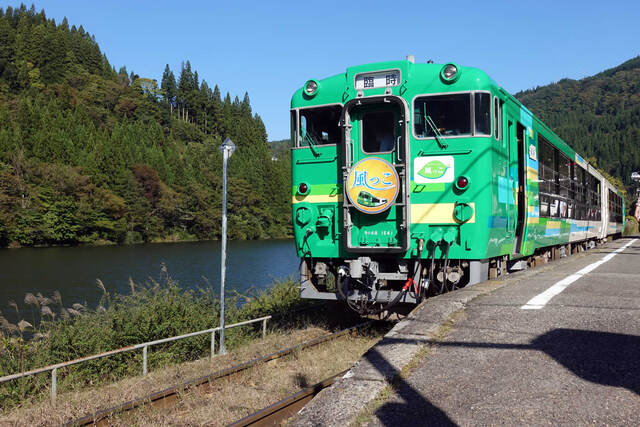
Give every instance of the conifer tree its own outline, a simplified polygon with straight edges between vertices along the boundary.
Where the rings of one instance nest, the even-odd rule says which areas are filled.
[[[176,96],[176,92],[177,88],[174,74],[170,69],[168,64],[166,64],[161,83],[161,87],[164,99],[170,109],[172,115],[173,113],[173,109],[175,106]]]

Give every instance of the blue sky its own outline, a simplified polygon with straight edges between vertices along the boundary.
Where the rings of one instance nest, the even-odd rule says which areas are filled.
[[[178,77],[181,61],[188,60],[210,86],[218,84],[222,92],[241,97],[248,91],[253,109],[264,119],[270,140],[288,138],[289,104],[291,94],[309,78],[321,78],[342,72],[350,65],[405,58],[407,54],[414,54],[418,63],[432,59],[437,63],[452,61],[483,69],[511,93],[567,78],[579,79],[617,65],[640,54],[640,1],[546,0],[530,2],[477,0],[400,2],[371,0],[347,1],[216,1],[113,0],[103,1],[71,0],[42,0],[35,3],[37,10],[45,9],[47,16],[59,22],[66,15],[70,24],[81,25],[96,38],[102,50],[117,69],[122,65],[142,76],[160,80],[167,62]],[[0,7],[19,6],[20,2],[0,1]]]

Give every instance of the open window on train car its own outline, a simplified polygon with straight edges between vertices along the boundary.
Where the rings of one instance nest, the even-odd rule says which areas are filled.
[[[434,138],[437,132],[439,137],[492,136],[492,115],[491,94],[487,92],[465,92],[457,93],[418,96],[413,101],[414,119],[414,133],[416,138]]]
[[[342,109],[342,105],[331,105],[311,108],[306,108],[298,110],[299,118],[297,122],[299,128],[293,133],[296,133],[296,146],[300,147],[333,144],[338,144],[340,140],[340,133],[339,122]]]

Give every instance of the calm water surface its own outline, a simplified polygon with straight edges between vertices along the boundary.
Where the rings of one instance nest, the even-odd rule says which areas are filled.
[[[64,305],[69,308],[74,302],[87,303],[94,308],[102,295],[96,284],[96,279],[100,279],[111,293],[130,293],[129,277],[137,284],[150,283],[151,279],[161,281],[161,264],[166,265],[169,275],[183,287],[202,288],[212,287],[218,294],[220,285],[220,241],[208,242],[168,243],[122,246],[1,249],[0,254],[0,311],[14,319],[15,310],[7,305],[10,299],[16,301],[21,308],[27,308],[23,301],[26,292],[41,293],[48,297],[56,290],[60,291]],[[298,263],[293,240],[281,240],[249,241],[229,241],[227,247],[226,288],[244,291],[253,286],[260,289],[267,288],[274,280],[287,278],[297,272]]]

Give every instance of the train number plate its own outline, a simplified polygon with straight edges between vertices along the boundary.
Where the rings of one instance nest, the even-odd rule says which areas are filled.
[[[366,89],[398,86],[400,83],[400,72],[397,70],[390,70],[392,71],[387,71],[372,73],[360,74],[356,75],[355,84],[355,89]]]

